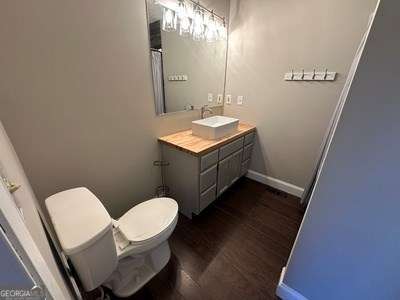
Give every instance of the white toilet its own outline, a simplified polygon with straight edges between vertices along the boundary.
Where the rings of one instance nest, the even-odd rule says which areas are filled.
[[[46,198],[46,205],[55,230],[63,250],[72,262],[86,291],[90,291],[102,285],[112,289],[113,293],[120,297],[130,296],[144,285],[166,265],[170,257],[170,249],[167,240],[175,228],[178,217],[178,205],[172,198],[155,198],[142,203],[134,207],[117,220],[112,219],[98,198],[86,188],[82,187],[61,192]]]

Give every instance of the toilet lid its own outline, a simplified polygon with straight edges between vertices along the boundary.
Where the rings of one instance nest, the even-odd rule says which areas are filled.
[[[91,191],[84,187],[80,187],[60,192],[49,197],[45,200],[46,206],[58,238],[63,249],[67,255],[71,255],[80,251],[88,247],[101,238],[108,231],[112,230],[112,219],[101,202]]]
[[[132,208],[118,220],[119,228],[128,240],[132,242],[141,242],[156,236],[169,227],[173,222],[178,212],[178,206],[175,200],[168,198],[156,198],[144,202]]]

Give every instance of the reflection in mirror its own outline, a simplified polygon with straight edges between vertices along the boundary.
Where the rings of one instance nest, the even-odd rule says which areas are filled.
[[[222,105],[222,101],[224,93],[227,49],[227,38],[226,17],[229,7],[229,0],[210,0],[199,3],[188,0],[147,0],[147,7],[150,47],[156,115],[186,110],[198,109],[205,105],[211,106]],[[220,97],[221,102],[217,102]]]

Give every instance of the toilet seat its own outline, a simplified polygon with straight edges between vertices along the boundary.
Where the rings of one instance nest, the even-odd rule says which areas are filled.
[[[168,238],[176,224],[178,216],[178,205],[175,200],[168,198],[155,198],[139,204],[128,211],[118,220],[118,229],[130,243],[130,244],[139,246],[141,245],[152,244],[155,242],[161,242]]]

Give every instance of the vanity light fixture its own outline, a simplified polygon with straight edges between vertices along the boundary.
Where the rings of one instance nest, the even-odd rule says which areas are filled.
[[[214,13],[214,11],[208,9],[201,5],[199,1],[195,2],[194,0],[155,0],[155,4],[161,5],[163,10],[162,18],[162,29],[169,32],[177,30],[179,24],[179,36],[190,36],[196,41],[200,41],[205,40],[209,42],[215,42],[221,40],[223,41],[227,39],[227,29],[224,16],[222,17]]]
[[[163,13],[162,28],[163,30],[168,32],[173,31],[175,31],[177,27],[177,16],[175,11],[166,7],[163,7]]]
[[[189,17],[189,13],[187,7],[187,6],[184,0],[179,0],[179,5],[177,15],[179,22],[179,34],[182,36],[187,36],[190,34],[191,28],[191,22]]]
[[[207,24],[206,23],[205,40],[208,42],[215,42],[218,38],[218,34],[217,25],[215,21],[214,15],[213,11],[209,16]]]
[[[218,23],[217,26],[218,40],[226,41],[227,39],[227,30],[225,22],[225,19],[223,19],[222,23]]]
[[[197,5],[194,11],[194,16],[193,20],[192,27],[191,31],[193,40],[198,41],[202,40],[204,37],[204,27],[205,29],[204,20],[204,14],[202,10],[199,5]]]

